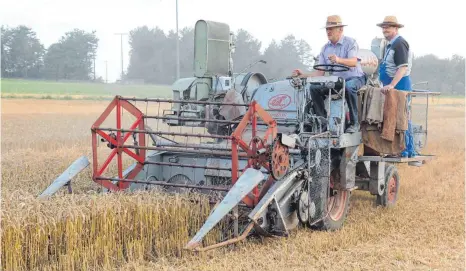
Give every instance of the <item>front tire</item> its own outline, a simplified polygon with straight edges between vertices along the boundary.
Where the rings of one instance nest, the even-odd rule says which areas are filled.
[[[338,169],[334,169],[332,173],[330,179],[330,193],[331,193],[327,199],[327,210],[325,214],[323,219],[312,226],[311,227],[318,230],[328,231],[332,231],[339,230],[343,225],[349,212],[351,192],[350,190],[333,190],[334,185],[333,185],[338,178],[335,174]]]
[[[347,190],[339,190],[335,195],[328,198],[327,204],[328,208],[328,212],[326,216],[312,227],[318,230],[329,231],[333,231],[338,230],[342,227],[346,219],[349,210],[349,206],[351,194],[351,191]]]

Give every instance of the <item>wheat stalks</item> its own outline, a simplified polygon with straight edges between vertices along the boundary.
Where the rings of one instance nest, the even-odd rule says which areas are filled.
[[[49,200],[38,200],[33,197],[25,197],[24,204],[16,205],[12,204],[16,199],[7,196],[5,205],[11,208],[2,208],[2,245],[5,249],[1,253],[3,270],[71,270],[110,269],[128,262],[141,261],[153,261],[160,257],[183,257],[186,253],[182,248],[201,226],[212,210],[206,198],[198,195],[169,195],[158,193],[140,192],[133,194],[116,193],[111,195],[75,195],[53,198]],[[206,244],[218,242],[220,227],[206,236]]]

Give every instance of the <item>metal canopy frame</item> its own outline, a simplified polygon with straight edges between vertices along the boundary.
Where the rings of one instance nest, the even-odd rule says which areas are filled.
[[[360,161],[384,162],[393,163],[404,163],[416,161],[426,161],[435,159],[435,155],[418,155],[420,156],[410,157],[412,158],[406,157],[390,157],[370,156],[359,156],[358,159]]]

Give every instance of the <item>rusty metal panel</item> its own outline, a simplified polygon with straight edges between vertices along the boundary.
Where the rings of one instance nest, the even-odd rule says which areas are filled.
[[[355,181],[356,165],[358,158],[359,144],[358,146],[345,148],[343,154],[340,164],[340,184],[343,189],[352,189],[355,185]]]

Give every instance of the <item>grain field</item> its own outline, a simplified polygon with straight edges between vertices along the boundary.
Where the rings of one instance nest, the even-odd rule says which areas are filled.
[[[428,148],[423,151],[438,157],[419,168],[400,164],[401,187],[398,204],[392,210],[375,207],[375,197],[365,192],[355,191],[352,196],[351,209],[344,227],[340,231],[331,233],[298,229],[288,238],[253,240],[241,244],[234,249],[222,249],[202,254],[183,253],[180,248],[202,224],[210,209],[202,202],[195,208],[191,207],[183,197],[169,197],[146,193],[135,195],[100,195],[94,192],[100,188],[92,182],[90,167],[73,182],[74,195],[61,197],[39,202],[35,197],[72,162],[82,155],[91,156],[91,125],[107,105],[108,101],[3,100],[2,102],[1,130],[2,208],[1,234],[2,244],[1,262],[2,270],[276,270],[465,270],[465,231],[464,222],[465,192],[464,181],[465,151],[464,102],[443,104],[437,100],[432,105],[430,111]]]

